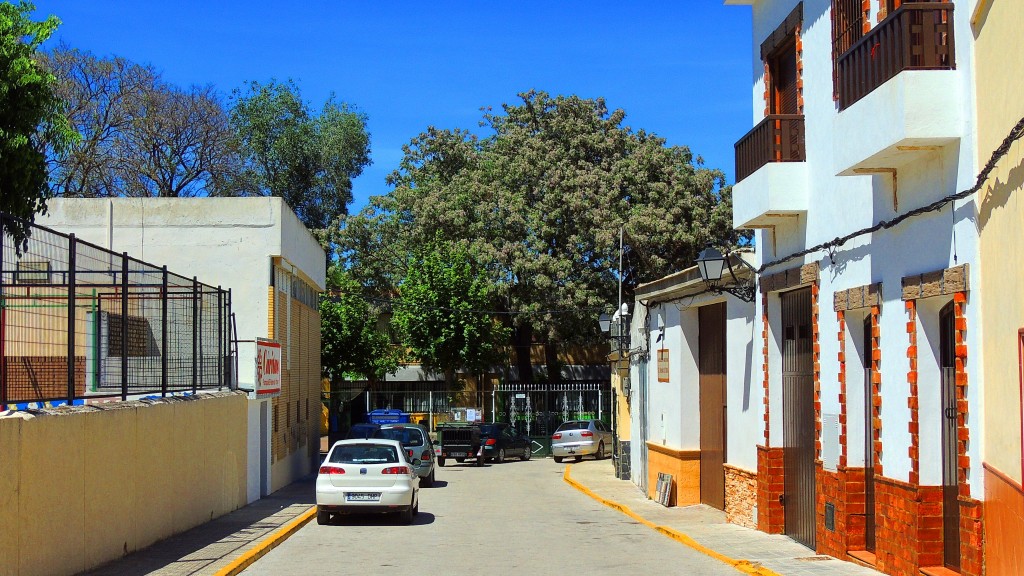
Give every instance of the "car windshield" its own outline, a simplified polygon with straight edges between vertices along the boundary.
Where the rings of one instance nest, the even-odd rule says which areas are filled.
[[[589,425],[588,421],[570,421],[562,424],[556,431],[579,430],[588,429]]]
[[[500,434],[501,428],[500,426],[493,424],[488,425],[481,425],[480,427],[482,435],[487,436],[496,436]]]
[[[351,444],[334,447],[329,458],[330,463],[355,464],[395,463],[399,461],[397,451],[394,446],[379,444]]]
[[[415,428],[399,428],[382,428],[374,433],[374,438],[379,438],[395,440],[399,441],[404,446],[415,446],[424,444],[422,432]]]

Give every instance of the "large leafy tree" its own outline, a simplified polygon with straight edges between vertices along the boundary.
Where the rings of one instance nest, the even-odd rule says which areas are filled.
[[[234,91],[231,123],[241,147],[245,164],[234,185],[242,193],[279,196],[283,198],[309,229],[324,229],[347,213],[347,205],[352,201],[352,181],[370,162],[370,147],[365,115],[330,97],[318,113],[302,100],[298,87],[292,81],[281,83],[273,80],[266,84],[252,82],[246,89]]]
[[[418,248],[411,254],[404,278],[399,287],[400,298],[394,308],[392,321],[412,355],[421,361],[424,366],[443,373],[450,389],[454,384],[456,371],[479,373],[488,369],[499,357],[499,348],[507,339],[504,329],[489,312],[489,285],[485,277],[477,273],[465,247],[438,239]]]
[[[492,304],[508,313],[505,324],[513,330],[521,379],[532,378],[528,347],[535,340],[550,344],[596,337],[596,316],[616,300],[620,228],[627,238],[622,281],[628,295],[636,285],[689,266],[706,243],[732,243],[739,240],[731,226],[731,192],[721,171],[708,168],[685,147],[667,146],[664,138],[624,125],[625,112],[608,109],[603,99],[557,96],[534,91],[521,94],[519,103],[504,105],[500,113],[485,111],[481,125],[488,133],[479,138],[465,131],[429,129],[405,147],[405,158],[389,180],[395,187],[389,195],[375,198],[362,214],[345,222],[342,245],[361,248],[341,254],[354,266],[383,283],[398,266],[378,263],[399,249],[423,243],[439,230],[448,241],[465,239],[468,253],[482,265],[494,287]],[[549,376],[555,377],[555,346],[548,345]]]
[[[13,3],[5,2],[0,5],[0,210],[31,221],[36,213],[45,211],[46,199],[52,194],[48,182],[48,169],[44,150],[47,145],[60,152],[74,142],[75,135],[62,111],[62,103],[54,91],[55,77],[34,59],[39,47],[57,28],[59,20],[53,15],[38,23],[29,17],[35,6],[26,2]],[[5,230],[20,247],[27,240],[28,229],[20,224],[14,224]]]

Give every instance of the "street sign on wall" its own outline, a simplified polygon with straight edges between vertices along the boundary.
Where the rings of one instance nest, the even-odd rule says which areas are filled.
[[[281,344],[272,340],[257,338],[256,369],[256,398],[269,398],[280,395],[282,380],[282,355]]]
[[[661,382],[670,382],[669,361],[669,350],[664,349],[662,350],[658,350],[657,359],[658,381]]]

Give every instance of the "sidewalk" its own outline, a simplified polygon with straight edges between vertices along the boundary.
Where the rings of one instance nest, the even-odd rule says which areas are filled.
[[[576,489],[675,540],[736,567],[738,572],[759,576],[879,576],[879,572],[815,553],[811,550],[782,535],[772,535],[726,523],[724,513],[706,506],[666,507],[646,498],[632,482],[615,479],[610,461],[586,461],[565,466],[564,480]],[[314,517],[314,476],[310,476],[240,509],[121,559],[85,573],[90,576],[138,576],[149,575],[172,576],[223,576],[236,574]]]
[[[242,562],[249,557],[268,550],[315,515],[309,512],[315,504],[314,475],[283,488],[244,507],[118,560],[85,573],[90,576],[140,576],[145,575],[178,576],[235,574],[243,568]]]
[[[704,505],[668,508],[644,497],[639,488],[630,481],[616,479],[610,461],[586,461],[567,466],[563,479],[580,491],[677,541],[735,566],[739,572],[761,576],[811,576],[880,576],[877,571],[816,553],[783,535],[771,535],[725,522],[725,513]]]

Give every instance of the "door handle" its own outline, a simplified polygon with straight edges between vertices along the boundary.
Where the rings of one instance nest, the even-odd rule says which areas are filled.
[[[944,412],[946,418],[951,420],[956,419],[957,415],[956,408],[952,407],[947,407]]]

